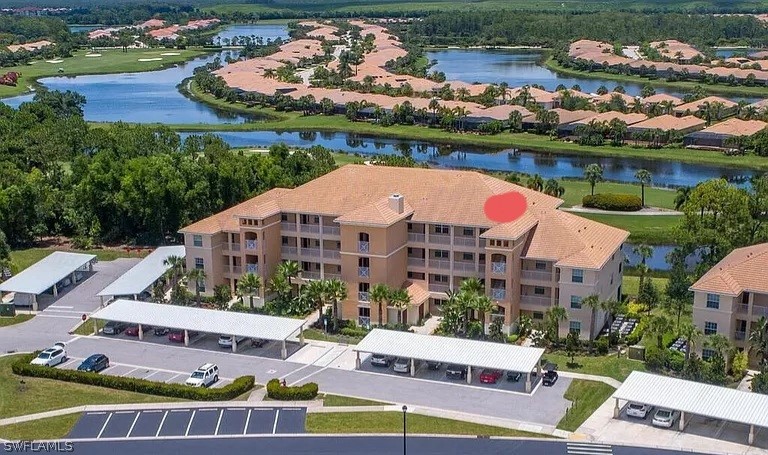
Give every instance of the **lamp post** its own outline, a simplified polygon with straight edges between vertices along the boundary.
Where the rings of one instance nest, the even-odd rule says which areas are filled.
[[[403,413],[403,455],[407,455],[406,436],[406,418],[407,406],[403,405],[402,409]]]

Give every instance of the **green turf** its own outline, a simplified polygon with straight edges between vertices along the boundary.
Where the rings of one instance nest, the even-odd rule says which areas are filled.
[[[71,430],[81,415],[80,413],[73,413],[64,415],[19,423],[4,426],[0,426],[0,438],[8,440],[22,440],[26,441],[60,439],[65,437]]]
[[[338,395],[325,394],[322,395],[323,405],[327,407],[354,406],[380,406],[389,404],[389,403],[357,398]]]
[[[94,320],[87,320],[80,324],[73,332],[74,335],[80,335],[85,336],[94,334]],[[97,326],[100,331],[103,327],[106,321],[100,320],[96,320]]]
[[[604,214],[578,213],[578,215],[596,221],[626,230],[630,232],[628,241],[635,244],[661,245],[670,244],[675,244],[675,240],[673,230],[682,221],[682,215],[644,216],[646,215],[622,215]]]
[[[639,276],[632,276],[624,275],[622,285],[622,293],[629,295],[627,296],[635,297],[637,296],[639,287]],[[651,277],[652,280],[659,292],[663,292],[666,287],[669,280],[668,278],[656,277]]]
[[[35,315],[27,314],[19,314],[13,317],[0,317],[0,327],[4,327],[13,325],[25,322],[33,318]]]
[[[640,361],[631,360],[623,357],[618,359],[615,352],[606,356],[575,356],[575,364],[569,366],[570,358],[566,356],[564,352],[557,352],[555,353],[547,353],[544,357],[547,362],[551,362],[558,365],[559,370],[610,377],[621,381],[625,380],[631,371],[645,371],[645,364]]]
[[[30,248],[22,250],[15,250],[11,252],[11,260],[17,269],[17,272],[23,270],[57,250],[56,248]],[[147,252],[136,253],[138,252],[127,252],[123,250],[111,249],[75,250],[62,249],[58,250],[78,253],[95,254],[100,261],[111,261],[118,258],[131,257],[137,258],[146,256]]]
[[[562,198],[565,200],[564,207],[570,207],[576,205],[581,205],[583,197],[590,194],[590,186],[588,182],[580,180],[561,180],[561,184],[566,190]],[[645,200],[646,206],[674,209],[674,200],[676,195],[675,191],[662,188],[645,187]],[[603,182],[595,185],[595,193],[619,193],[632,194],[641,197],[641,189],[640,185],[623,183]]]
[[[310,328],[303,331],[305,339],[325,341],[350,344],[356,344],[363,338],[350,337],[338,335],[333,335],[331,334],[327,335],[321,330]]]
[[[564,397],[572,402],[566,414],[560,421],[557,426],[558,429],[572,432],[577,430],[614,392],[615,388],[602,382],[574,379],[569,386],[564,395]]]

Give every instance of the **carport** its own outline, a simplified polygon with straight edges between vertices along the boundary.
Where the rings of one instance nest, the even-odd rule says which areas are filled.
[[[110,299],[122,296],[132,296],[134,300],[138,300],[138,296],[145,291],[151,288],[157,280],[163,276],[170,266],[166,264],[166,260],[171,256],[185,257],[185,248],[182,244],[178,246],[169,246],[159,247],[137,264],[97,294],[101,299],[102,307],[106,296]]]
[[[472,367],[526,373],[525,391],[531,393],[531,373],[535,368],[539,377],[541,370],[540,360],[545,350],[541,348],[525,347],[515,345],[458,338],[452,338],[381,329],[374,329],[353,348],[357,355],[356,362],[357,370],[361,367],[360,352],[411,359],[411,376],[415,375],[415,359],[431,362],[437,362],[467,366],[467,383],[471,383]]]
[[[643,404],[680,412],[679,430],[684,431],[688,419],[694,415],[725,421],[749,425],[748,443],[754,444],[755,426],[768,428],[768,395],[741,391],[734,389],[675,378],[634,371],[613,394],[615,401],[614,418],[619,418],[621,413],[620,400],[628,402]]]
[[[287,356],[286,340],[291,337],[298,331],[300,344],[304,344],[303,332],[304,320],[255,314],[223,311],[166,304],[161,304],[120,299],[92,314],[91,318],[139,325],[138,338],[143,340],[143,326],[165,327],[184,331],[184,345],[189,346],[189,331],[216,334],[224,334],[233,336],[232,351],[237,352],[237,337],[266,339],[281,342],[281,356],[284,360]],[[94,331],[99,330],[94,320]]]
[[[51,289],[54,298],[58,297],[59,283],[69,278],[74,286],[77,281],[77,271],[93,271],[93,264],[96,260],[96,255],[56,251],[4,282],[0,283],[0,296],[5,292],[15,292],[14,301],[16,305],[31,306],[33,311],[38,311],[38,296]]]

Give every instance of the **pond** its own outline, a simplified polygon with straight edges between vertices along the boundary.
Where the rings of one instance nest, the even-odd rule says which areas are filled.
[[[265,148],[275,143],[282,142],[294,147],[308,147],[319,145],[335,150],[364,155],[389,154],[406,154],[421,162],[427,162],[434,167],[447,168],[473,168],[496,171],[514,171],[529,174],[539,173],[543,178],[583,178],[583,170],[588,164],[599,163],[604,167],[604,177],[610,181],[635,182],[634,173],[639,169],[648,169],[653,175],[654,181],[667,186],[692,186],[703,180],[724,177],[735,184],[742,184],[757,172],[737,169],[725,169],[714,166],[681,163],[670,161],[648,160],[629,158],[587,157],[563,154],[539,153],[522,150],[517,156],[508,152],[470,146],[451,146],[425,142],[373,137],[351,133],[250,131],[252,132],[214,132],[232,147],[244,147]],[[185,137],[191,133],[181,133]]]
[[[676,245],[653,245],[651,257],[646,260],[646,265],[652,270],[666,271],[670,270],[670,264],[668,264],[666,259],[667,255],[675,249]],[[628,265],[632,266],[636,266],[640,264],[641,260],[640,256],[632,252],[637,245],[625,243],[622,250],[625,253]],[[686,260],[686,265],[689,270],[693,270],[700,260],[700,255],[697,253],[689,256]]]
[[[236,36],[245,37],[261,37],[265,42],[268,40],[273,41],[280,37],[283,40],[290,38],[289,37],[287,26],[283,24],[237,24],[228,26],[215,36],[214,43],[220,38],[222,42],[226,39],[230,39]]]

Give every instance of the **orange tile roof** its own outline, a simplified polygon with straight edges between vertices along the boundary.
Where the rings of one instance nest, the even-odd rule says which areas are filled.
[[[230,208],[182,228],[179,232],[185,233],[206,234],[213,234],[224,231],[238,230],[238,216],[250,215],[252,212],[256,216],[260,215],[264,211],[259,207],[264,204],[271,208],[279,199],[279,197],[291,191],[290,189],[280,188],[274,188],[255,197],[245,201]]]
[[[768,281],[764,272],[768,267],[768,242],[757,245],[736,249],[726,256],[690,287],[695,291],[723,294],[736,296],[743,292],[749,292],[768,293]]]
[[[630,105],[634,102],[636,98],[632,96],[625,94],[614,92],[610,92],[605,94],[592,97],[593,102],[598,103],[608,103],[612,101],[614,97],[618,96],[620,98],[628,105]]]
[[[689,130],[695,128],[703,128],[706,124],[705,120],[692,116],[677,117],[672,115],[660,115],[638,123],[632,124],[631,129],[660,129],[664,131],[669,131],[673,130],[682,131]]]
[[[498,224],[489,229],[479,237],[489,239],[516,240],[525,234],[540,221],[538,218],[530,212],[526,212],[523,216],[512,222]]]
[[[571,111],[559,108],[549,110],[552,112],[556,112],[558,114],[559,124],[561,125],[574,122],[586,118],[595,116],[596,112],[588,110],[579,110]],[[536,118],[535,113],[523,119],[524,122],[532,123],[536,123]]]
[[[736,118],[732,118],[713,125],[701,131],[703,133],[709,133],[736,136],[751,136],[765,129],[768,123],[757,120],[743,120]]]
[[[712,103],[717,102],[722,103],[725,108],[730,108],[738,105],[734,102],[727,99],[715,96],[710,96],[692,102],[680,105],[675,108],[675,112],[697,111],[702,108],[706,102]]]
[[[666,101],[671,101],[674,105],[678,105],[683,104],[682,99],[668,94],[660,93],[661,94],[656,94],[642,99],[643,103],[650,104],[660,103]]]
[[[628,126],[645,120],[648,118],[645,114],[635,113],[629,113],[625,114],[617,111],[608,111],[575,121],[574,124],[587,124],[593,121],[598,122],[609,122],[615,119],[623,120]]]
[[[389,196],[376,201],[344,214],[333,221],[343,224],[361,224],[368,225],[389,226],[413,214],[414,210],[406,200],[404,203],[404,208],[403,212],[396,212],[389,204]]]
[[[46,40],[41,40],[39,41],[26,43],[24,44],[12,45],[6,46],[10,52],[16,52],[22,49],[29,51],[33,51],[45,47],[54,45],[54,43],[50,41]]]
[[[409,281],[404,282],[404,287],[407,291],[410,297],[411,304],[417,306],[425,302],[430,298],[430,294],[428,290],[424,288],[421,284]]]

